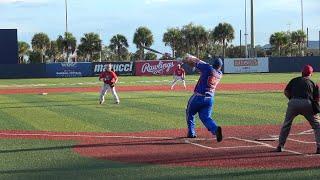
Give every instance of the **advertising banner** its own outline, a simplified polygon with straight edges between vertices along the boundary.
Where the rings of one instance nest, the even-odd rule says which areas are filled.
[[[171,60],[167,60],[161,61],[136,61],[135,66],[136,72],[135,70],[135,75],[138,76],[144,76],[161,75],[172,75],[176,66],[178,63],[177,61]]]
[[[134,63],[132,62],[94,62],[92,66],[94,75],[98,75],[104,71],[107,64],[111,64],[112,65],[112,69],[117,73],[115,74],[122,75],[133,75],[134,69]]]
[[[230,59],[226,58],[224,61],[224,73],[246,73],[265,72],[269,72],[269,59],[267,58],[240,58]]]
[[[55,63],[51,64],[46,64],[46,71],[47,77],[52,77],[52,78],[56,77],[59,78],[78,77],[83,77],[92,76],[92,63]]]

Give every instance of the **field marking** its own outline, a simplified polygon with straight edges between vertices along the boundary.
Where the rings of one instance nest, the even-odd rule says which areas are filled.
[[[308,144],[315,144],[317,143],[313,141],[313,142],[301,140],[293,139],[295,138],[289,138],[288,136],[287,140],[288,140],[301,143]],[[296,136],[307,135],[309,134],[289,134],[292,136]],[[279,138],[279,136],[278,136],[274,135],[270,137]]]
[[[171,140],[176,140],[181,137],[155,137],[149,136],[151,137],[145,136],[130,136],[108,135],[94,135],[72,134],[57,134],[37,133],[0,133],[0,140],[2,137],[1,136],[6,136],[27,137],[35,136],[46,137],[58,137],[63,138],[61,137],[68,138],[74,137],[81,138],[117,138],[136,139],[150,139]],[[234,137],[229,137],[224,139],[233,139],[246,142],[257,144],[257,145],[248,146],[244,146],[220,147],[215,148],[203,145],[187,140],[187,138],[183,138],[185,143],[196,146],[204,148],[213,150],[226,149],[248,148],[261,147],[266,147],[275,149],[277,148],[269,144],[252,140],[242,138]],[[284,149],[285,152],[287,152],[298,155],[311,156],[306,154],[295,151]],[[212,140],[215,138],[196,138],[195,140],[201,141],[202,140]],[[303,143],[310,143],[312,142],[308,142],[296,140],[297,141]],[[288,138],[288,140],[292,140],[293,139]]]
[[[316,142],[312,142],[300,140],[298,140],[291,138],[287,138],[287,140],[288,140],[301,143],[308,144],[316,144]]]
[[[102,83],[100,82],[81,82],[77,83],[58,83],[46,84],[42,83],[36,84],[16,84],[4,85],[0,85],[0,88],[9,88],[13,87],[17,88],[18,87],[22,88],[29,87],[42,87],[59,86],[69,86],[86,85],[99,85]],[[166,83],[166,84],[173,81],[174,80],[147,80],[143,81],[133,81],[129,82],[121,81],[117,83],[122,84],[139,84],[143,83],[147,84],[158,83]],[[195,82],[198,80],[194,79],[190,79],[185,81],[189,82]]]
[[[258,144],[265,145],[267,147],[271,148],[276,149],[276,147],[266,143],[254,141],[246,139],[234,137],[231,138],[239,140],[241,141],[250,142]],[[306,154],[302,153],[299,152],[286,149],[283,150],[283,151],[298,155],[304,155]]]
[[[119,138],[136,139],[157,139],[170,140],[174,140],[178,138],[170,137],[148,137],[140,136],[142,137],[136,136],[127,136],[109,135],[92,135],[74,134],[64,134],[66,135],[60,134],[55,134],[37,133],[0,133],[0,136],[18,136],[27,137],[34,136],[51,137],[67,137],[65,138],[72,137],[76,137],[93,138]]]
[[[185,140],[185,143],[199,147],[212,150],[228,149],[232,149],[245,148],[251,148],[258,147],[262,147],[265,145],[260,145],[244,146],[240,146],[224,147],[219,147],[215,148],[208,146],[203,145],[189,141],[190,140]]]
[[[314,129],[313,131],[313,129],[309,129],[309,130],[304,131],[297,134],[295,135],[300,135],[309,134],[313,134]]]

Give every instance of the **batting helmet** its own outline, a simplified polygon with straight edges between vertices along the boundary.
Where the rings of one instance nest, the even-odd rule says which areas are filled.
[[[214,68],[218,68],[223,66],[223,61],[219,58],[217,59],[215,59],[212,64],[212,65]]]

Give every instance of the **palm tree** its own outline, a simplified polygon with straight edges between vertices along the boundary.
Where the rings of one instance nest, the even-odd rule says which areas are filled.
[[[270,44],[278,50],[278,55],[281,56],[281,51],[284,46],[287,45],[290,39],[288,35],[284,32],[277,32],[275,33],[270,36],[270,41],[269,39]]]
[[[193,27],[194,26],[191,22],[190,24],[183,26],[181,31],[182,33],[182,39],[183,39],[181,43],[181,50],[185,53],[195,54],[194,53],[194,48],[193,44],[194,46]]]
[[[61,54],[66,53],[67,53],[67,57],[69,55],[70,51],[75,51],[77,45],[77,41],[75,37],[74,37],[72,33],[68,32],[63,35],[65,36],[59,35],[57,39],[58,40],[56,40],[59,51]]]
[[[47,50],[50,46],[50,40],[48,36],[44,33],[38,33],[33,36],[31,44],[32,44],[32,49],[38,51],[42,52],[41,53],[41,61],[43,64],[44,60],[44,57],[43,57],[45,54],[46,48]]]
[[[47,49],[46,54],[50,57],[48,58],[53,58],[53,61],[56,62],[57,56],[59,53],[59,51],[57,41],[51,41],[50,43],[50,47],[51,48]]]
[[[179,48],[180,45],[181,47],[182,37],[182,33],[180,29],[178,28],[171,28],[167,30],[168,31],[164,33],[163,37],[163,41],[165,44],[165,46],[170,46],[172,50],[172,57],[175,58],[176,56],[176,52]]]
[[[22,63],[24,59],[25,54],[26,55],[30,48],[30,45],[28,43],[21,41],[18,42],[18,47],[19,59],[20,63]]]
[[[135,46],[139,49],[140,55],[140,59],[143,60],[144,58],[144,50],[142,46],[149,47],[154,43],[152,32],[146,27],[139,27],[136,31],[134,35],[133,43],[137,45]]]
[[[99,35],[95,33],[87,33],[83,35],[85,36],[81,38],[80,42],[81,42],[78,48],[78,49],[80,52],[80,54],[85,54],[83,55],[89,56],[90,60],[92,58],[94,58],[94,53],[100,52],[102,47],[101,46],[101,42],[102,42]]]
[[[234,34],[234,30],[231,24],[225,23],[219,23],[214,29],[211,33],[211,37],[214,41],[215,42],[219,42],[217,43],[222,44],[223,48],[223,57],[225,57],[225,52],[227,45],[227,43],[232,41],[235,37]]]
[[[122,57],[126,55],[128,51],[127,49],[129,46],[128,42],[126,37],[120,34],[118,34],[116,35],[111,38],[109,48],[114,52],[116,53],[114,54],[117,54],[119,60],[122,60]]]
[[[299,53],[300,54],[302,55],[303,54],[302,51],[302,47],[303,45],[306,41],[306,33],[305,35],[304,31],[300,30],[296,31],[295,31],[291,33],[291,39],[292,43],[296,44],[298,45]]]
[[[193,34],[194,44],[196,51],[197,58],[198,57],[200,57],[200,48],[206,46],[207,42],[208,44],[209,38],[209,34],[205,29],[203,26],[194,26],[192,30]]]

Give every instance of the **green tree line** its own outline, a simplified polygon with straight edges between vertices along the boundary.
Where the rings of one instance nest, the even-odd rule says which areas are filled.
[[[111,37],[107,45],[102,44],[102,38],[95,32],[86,33],[81,37],[79,43],[71,32],[60,35],[55,40],[51,40],[46,33],[35,33],[31,41],[31,46],[25,42],[19,42],[19,57],[21,62],[24,62],[24,57],[28,56],[31,63],[43,63],[49,60],[52,62],[59,62],[72,61],[119,61],[152,60],[157,59],[157,54],[146,50],[142,47],[151,47],[154,42],[154,36],[149,28],[143,26],[137,28],[133,36],[133,43],[137,49],[135,52],[130,52],[127,37],[121,34],[117,34]],[[191,23],[180,27],[168,28],[162,38],[164,45],[171,48],[170,57],[176,58],[182,56],[186,53],[193,54],[203,59],[214,57],[224,57],[237,58],[245,56],[245,46],[235,46],[231,44],[235,37],[235,31],[231,24],[227,23],[220,23],[212,29],[207,29],[201,25],[196,25]],[[256,46],[257,56],[263,56],[271,55],[276,56],[290,56],[303,55],[305,50],[304,45],[306,40],[306,36],[303,31],[296,31],[294,32],[276,32],[270,36],[270,43],[272,48],[266,50],[260,46]],[[169,56],[164,56],[159,59],[167,59]]]

